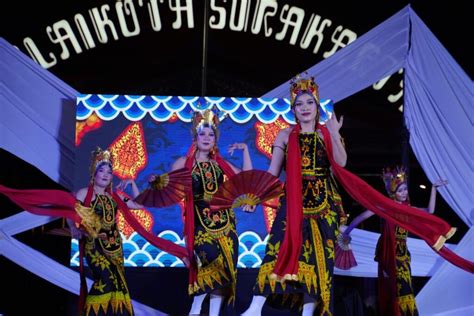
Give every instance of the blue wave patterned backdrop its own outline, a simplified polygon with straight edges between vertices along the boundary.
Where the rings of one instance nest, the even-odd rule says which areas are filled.
[[[122,234],[125,266],[136,267],[184,267],[183,262],[176,257],[158,249],[150,244],[138,234],[135,232],[128,238]],[[267,237],[263,241],[258,234],[252,231],[247,231],[239,234],[239,247],[238,268],[252,268],[259,267],[263,259]],[[167,239],[184,246],[184,240],[175,231],[167,230],[158,234],[158,236]],[[71,257],[70,264],[73,266],[79,266],[79,253],[78,242],[74,238],[71,245]]]
[[[139,121],[143,128],[148,161],[144,169],[140,171],[135,180],[140,189],[146,188],[148,175],[168,172],[173,162],[178,158],[186,154],[192,142],[190,123],[193,111],[214,107],[221,111],[220,137],[218,141],[218,146],[224,158],[240,168],[242,164],[242,155],[238,151],[231,157],[225,149],[234,142],[244,142],[248,145],[255,169],[267,170],[270,160],[257,149],[255,123],[260,122],[267,124],[275,121],[280,117],[289,124],[294,124],[294,117],[287,99],[240,98],[232,97],[143,96],[121,95],[97,95],[90,94],[78,96],[76,120],[80,123],[96,114],[102,122],[101,126],[85,134],[77,144],[75,179],[75,190],[86,186],[89,180],[88,170],[90,153],[97,145],[103,148],[109,147],[114,141],[131,123]],[[237,224],[237,231],[239,235],[239,252],[238,267],[245,268],[259,267],[264,255],[267,233],[263,211],[259,205],[255,213],[251,214],[236,210]],[[135,232],[128,237],[122,234],[124,247],[125,265],[136,267],[185,267],[180,260],[152,246]],[[184,245],[182,234],[183,228],[180,207],[176,205],[161,209],[148,208],[147,211],[153,216],[154,222],[152,230],[155,234],[179,244]],[[329,100],[321,100],[321,121],[327,120],[333,111],[333,103]],[[71,250],[71,266],[78,266],[78,242],[73,239]]]
[[[254,117],[261,122],[266,123],[274,122],[280,115],[287,123],[294,124],[294,116],[290,109],[289,100],[276,98],[248,98],[226,97],[196,97],[174,96],[142,96],[120,95],[79,95],[77,102],[77,113],[76,118],[79,120],[87,119],[94,111],[102,120],[109,121],[114,119],[121,114],[130,121],[139,121],[148,115],[158,122],[167,122],[175,112],[181,121],[186,122],[190,122],[193,111],[212,107],[216,106],[219,110],[228,114],[233,121],[242,124],[249,122]],[[333,104],[329,99],[321,100],[321,112],[320,121],[325,122],[333,111]],[[206,106],[199,107],[198,103]]]

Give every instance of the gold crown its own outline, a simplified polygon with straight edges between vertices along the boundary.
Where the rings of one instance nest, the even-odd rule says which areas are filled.
[[[406,183],[407,178],[406,169],[403,167],[397,166],[396,168],[390,169],[392,168],[387,168],[383,169],[382,174],[383,180],[385,184],[385,187],[389,195],[393,195],[397,189],[400,184],[405,183]]]
[[[293,107],[296,97],[302,93],[311,93],[318,103],[320,102],[318,86],[315,82],[313,76],[306,78],[301,77],[299,73],[297,76],[290,80],[290,103]]]
[[[91,160],[90,173],[91,177],[94,177],[97,167],[105,163],[109,164],[112,169],[113,164],[112,155],[110,151],[108,150],[103,150],[99,147],[97,147],[91,154]]]
[[[218,114],[212,109],[207,109],[202,111],[198,110],[193,113],[192,121],[193,127],[193,135],[196,135],[200,129],[201,130],[204,127],[211,127],[216,133],[218,130],[218,126],[220,122],[219,119]],[[198,107],[200,107],[200,103],[198,103]]]

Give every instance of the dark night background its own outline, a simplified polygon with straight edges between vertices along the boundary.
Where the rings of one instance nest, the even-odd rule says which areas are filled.
[[[54,51],[59,63],[48,70],[81,93],[168,95],[194,95],[258,97],[322,60],[322,53],[330,49],[328,38],[332,32],[325,33],[325,41],[317,54],[312,53],[313,44],[306,50],[289,44],[289,34],[281,41],[248,32],[232,32],[227,25],[224,30],[209,30],[205,89],[202,78],[204,1],[194,1],[194,28],[172,29],[173,16],[165,9],[161,11],[163,29],[156,33],[144,22],[139,36],[111,41],[76,55],[70,46],[71,58],[60,61],[59,50]],[[406,161],[410,168],[410,196],[413,205],[426,207],[429,196],[429,183],[407,143],[408,136],[403,126],[403,115],[398,109],[402,100],[394,104],[387,102],[388,94],[397,94],[402,75],[394,74],[381,91],[370,87],[336,104],[337,116],[344,115],[344,125],[341,131],[346,143],[348,154],[347,169],[359,175],[379,190],[384,190],[378,174],[383,167]],[[340,25],[362,35],[397,12],[410,2],[415,11],[469,76],[473,77],[472,51],[468,47],[472,37],[472,17],[468,17],[467,2],[396,1],[352,2],[347,4],[342,1],[279,1],[279,13],[284,3],[303,8],[306,12],[304,27],[311,12],[332,20],[331,30]],[[11,315],[66,315],[74,313],[75,296],[40,279],[0,255],[0,278],[2,284],[0,296],[0,314]],[[116,1],[90,1],[37,1],[29,3],[19,1],[9,2],[9,9],[3,8],[0,13],[0,36],[26,53],[22,41],[26,36],[33,38],[44,54],[56,47],[49,41],[45,28],[64,18],[72,24],[74,13],[86,14],[89,8]],[[186,311],[191,301],[186,296],[186,272],[182,269],[145,270],[127,268],[132,298],[169,313],[178,314]],[[62,188],[41,172],[7,152],[0,149],[0,183],[16,188]],[[70,241],[64,237],[53,236],[45,233],[49,228],[63,225],[60,220],[14,236],[19,240],[67,265],[69,261]],[[352,297],[358,290],[363,301],[373,292],[373,279],[336,277],[336,285],[343,285],[339,298]],[[438,194],[436,214],[459,229],[450,242],[457,243],[468,228]],[[255,276],[253,271],[239,271],[240,292],[244,297],[236,302],[235,311],[225,310],[228,315],[243,311],[249,303],[250,297],[249,291]],[[20,210],[0,195],[1,219]],[[345,209],[354,217],[364,210],[344,194]],[[378,219],[370,218],[361,228],[378,231]],[[414,279],[417,290],[428,280],[420,277]],[[229,11],[232,1],[217,1]],[[427,184],[428,190],[419,189],[420,184]],[[273,35],[280,30],[275,23]],[[178,285],[168,288],[169,281]]]

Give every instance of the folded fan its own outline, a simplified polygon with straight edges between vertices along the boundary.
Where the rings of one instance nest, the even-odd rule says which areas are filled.
[[[340,229],[341,233],[336,237],[335,250],[335,266],[340,269],[347,270],[353,267],[357,266],[357,262],[354,256],[350,243],[350,239],[344,237],[343,233],[346,228],[345,226],[341,226]]]

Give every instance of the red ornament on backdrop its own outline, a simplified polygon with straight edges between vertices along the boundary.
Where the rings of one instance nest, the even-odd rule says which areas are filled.
[[[136,122],[131,124],[114,140],[110,146],[110,150],[113,158],[113,173],[119,178],[123,180],[126,179],[136,179],[138,173],[146,166],[148,161],[145,141],[144,136],[144,131],[141,122]]]

